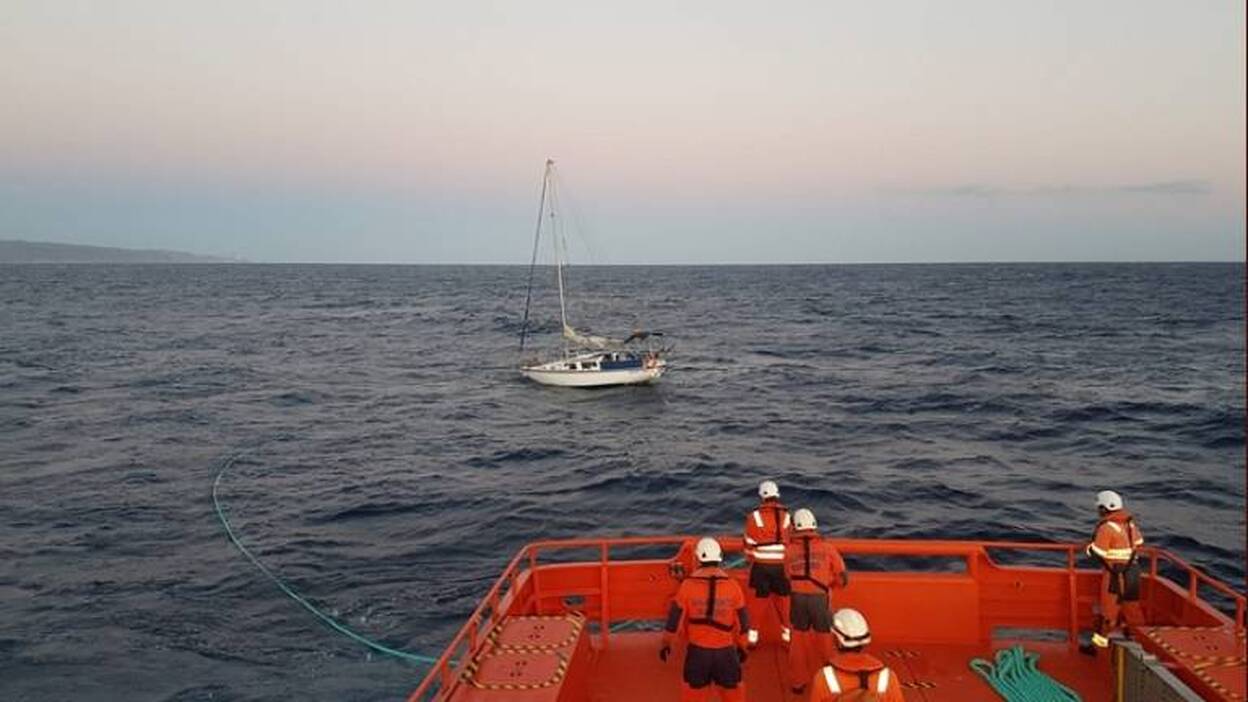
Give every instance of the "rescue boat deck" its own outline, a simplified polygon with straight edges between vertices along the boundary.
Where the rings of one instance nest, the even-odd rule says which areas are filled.
[[[679,699],[681,650],[665,663],[658,660],[661,618],[683,575],[693,570],[692,537],[541,542],[528,545],[515,558],[409,701],[662,701]],[[1100,580],[1099,570],[1077,567],[1080,546],[1072,544],[827,539],[843,553],[851,570],[850,587],[833,594],[833,606],[859,608],[871,623],[874,638],[869,650],[896,672],[908,702],[945,700],[994,701],[1001,699],[967,664],[975,657],[991,659],[994,651],[1019,643],[1040,655],[1039,669],[1079,693],[1086,702],[1120,700],[1123,682],[1106,652],[1094,658],[1077,652],[1078,634],[1089,629]],[[1144,552],[1148,568],[1142,585],[1142,606],[1148,624],[1132,632],[1134,639],[1205,700],[1244,700],[1244,596],[1165,551],[1149,548]],[[763,702],[802,699],[789,691],[786,653],[779,643],[775,615],[758,617],[763,641],[745,664],[748,699]],[[726,554],[741,552],[740,538],[719,538]],[[746,572],[740,568],[729,571],[744,582]]]

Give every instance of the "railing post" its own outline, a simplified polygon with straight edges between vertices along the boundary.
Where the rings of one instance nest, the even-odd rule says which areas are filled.
[[[607,650],[610,629],[609,580],[609,545],[605,540],[600,545],[600,630],[603,650]]]
[[[1068,595],[1069,599],[1068,643],[1072,651],[1078,647],[1078,615],[1076,559],[1075,548],[1067,548]]]
[[[444,690],[448,690],[452,681],[451,670],[452,664],[449,656],[440,669],[440,687]]]
[[[970,550],[963,554],[967,576],[972,580],[974,587],[974,594],[977,610],[982,603],[983,591],[980,579],[982,567],[990,558],[984,545],[974,545]],[[991,642],[992,636],[992,628],[981,614],[978,619],[977,627],[977,635],[983,642]]]
[[[1197,601],[1198,587],[1199,580],[1196,571],[1189,567],[1188,570],[1189,579],[1188,594],[1189,600],[1193,602],[1193,603]]]
[[[533,584],[533,591],[535,614],[542,615],[542,602],[539,584],[539,575],[537,567],[537,548],[534,547],[529,549],[529,562],[530,578]]]

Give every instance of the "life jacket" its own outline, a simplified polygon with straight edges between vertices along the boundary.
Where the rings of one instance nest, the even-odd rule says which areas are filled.
[[[1102,559],[1106,566],[1113,570],[1120,570],[1134,563],[1139,548],[1143,543],[1143,537],[1131,514],[1125,510],[1117,510],[1108,514],[1098,522],[1089,551]]]
[[[740,616],[745,607],[745,596],[739,584],[719,568],[698,568],[682,582],[676,596],[676,604],[684,613],[685,632],[690,643],[705,648],[722,648],[736,645],[737,639],[742,633],[740,629]]]
[[[820,538],[813,535],[799,536],[800,548],[790,548],[787,554],[787,573],[795,591],[820,592],[829,593],[834,569],[827,547],[820,541],[816,546],[817,553],[812,554],[812,542]]]
[[[830,664],[823,667],[819,675],[830,696],[818,698],[812,696],[812,700],[819,699],[835,700],[841,702],[856,700],[863,702],[876,702],[884,699],[893,683],[891,670],[880,661],[872,656],[861,653],[844,653],[835,657]]]
[[[791,525],[791,517],[786,507],[777,500],[769,500],[762,503],[745,518],[744,540],[747,554],[757,563],[783,564],[785,560],[785,545],[789,540],[789,532]]]
[[[735,622],[731,620],[727,622],[721,621],[715,618],[716,611],[718,583],[730,579],[725,575],[712,574],[705,576],[690,575],[691,579],[707,581],[706,605],[700,616],[696,616],[691,612],[687,622],[688,626],[708,626],[720,631],[731,632],[735,629]]]

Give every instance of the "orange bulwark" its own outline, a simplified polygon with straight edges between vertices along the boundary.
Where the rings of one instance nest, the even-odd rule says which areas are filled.
[[[1018,643],[1040,654],[1040,670],[1078,692],[1086,702],[1134,702],[1125,670],[1162,668],[1161,678],[1180,681],[1205,700],[1246,701],[1244,657],[1245,596],[1162,550],[1144,546],[1140,556],[1148,566],[1142,582],[1143,624],[1127,627],[1134,641],[1159,660],[1147,666],[1125,666],[1121,647],[1115,656],[1084,656],[1077,651],[1079,633],[1090,630],[1101,579],[1100,569],[1077,567],[1083,544],[825,539],[845,556],[851,575],[849,587],[837,593],[836,606],[858,608],[872,625],[870,650],[898,676],[908,702],[952,700],[999,702],[999,696],[968,667],[969,660]],[[658,660],[663,620],[681,579],[694,571],[693,536],[537,542],[522,548],[408,701],[674,702],[680,698],[681,650],[665,664]],[[778,644],[766,643],[751,653],[744,671],[750,701],[763,702],[802,700],[788,690],[786,651]],[[720,537],[726,555],[742,551],[741,538]],[[746,570],[726,568],[744,587]],[[764,633],[764,642],[778,639],[774,631]],[[1213,595],[1225,612],[1204,598]],[[560,562],[542,562],[555,553]]]

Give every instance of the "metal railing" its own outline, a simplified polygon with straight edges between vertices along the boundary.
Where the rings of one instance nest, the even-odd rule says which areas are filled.
[[[602,636],[607,638],[609,630],[609,617],[607,573],[611,546],[650,546],[668,544],[682,544],[696,537],[674,536],[670,537],[631,537],[592,539],[576,539],[531,542],[520,550],[508,564],[499,578],[487,593],[414,692],[408,697],[408,702],[423,702],[439,691],[450,689],[460,672],[461,667],[477,649],[482,633],[487,633],[500,622],[504,613],[500,610],[504,597],[516,594],[515,586],[523,572],[530,573],[535,601],[541,597],[538,556],[543,551],[594,548],[598,549],[601,574],[600,586],[603,604],[600,619]]]
[[[1233,622],[1234,631],[1237,635],[1245,629],[1245,614],[1247,598],[1224,583],[1210,576],[1169,551],[1154,547],[1145,547],[1144,550],[1149,558],[1149,575],[1154,578],[1160,577],[1158,571],[1159,562],[1168,562],[1186,572],[1188,581],[1186,585],[1187,600],[1194,604],[1203,602],[1199,596],[1199,588],[1202,584],[1211,588],[1232,601],[1235,607]]]

